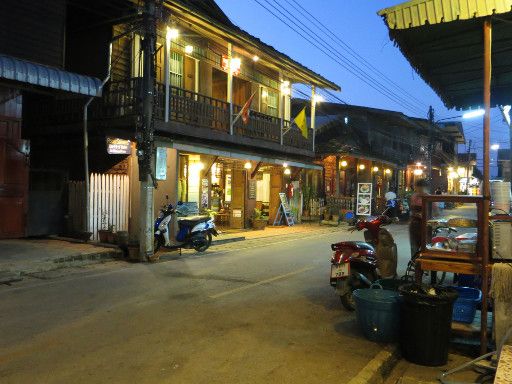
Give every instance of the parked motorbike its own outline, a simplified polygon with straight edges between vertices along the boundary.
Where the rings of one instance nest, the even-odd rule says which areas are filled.
[[[335,289],[341,300],[342,305],[349,310],[355,310],[355,304],[352,293],[356,289],[368,287],[376,280],[382,277],[393,277],[396,273],[396,246],[390,233],[381,227],[397,221],[386,215],[387,210],[377,217],[367,220],[362,219],[357,222],[354,229],[359,231],[364,230],[365,241],[347,241],[331,244],[331,248],[333,252],[331,259],[331,266],[330,285]],[[378,268],[379,261],[378,256],[378,251],[386,258],[391,258],[391,266],[394,262],[394,273],[390,276],[380,276],[380,272]],[[385,244],[378,250],[379,238],[384,240]]]
[[[155,231],[154,236],[154,250],[155,254],[162,247],[171,250],[186,248],[192,248],[198,252],[203,252],[207,250],[211,244],[212,240],[212,235],[217,237],[218,233],[214,223],[214,219],[209,216],[195,216],[178,219],[178,231],[176,237],[176,243],[171,243],[169,234],[171,221],[174,215],[178,215],[182,203],[178,202],[176,208],[169,202],[162,207],[156,220],[154,226]]]

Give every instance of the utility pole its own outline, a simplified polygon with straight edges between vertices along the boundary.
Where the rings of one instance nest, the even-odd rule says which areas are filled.
[[[434,134],[435,125],[434,116],[434,110],[432,106],[429,107],[428,115],[428,119],[430,124],[429,129],[428,149],[427,178],[427,179],[430,183],[432,179],[432,164],[433,150],[434,144],[433,146]]]
[[[144,261],[154,254],[153,241],[153,216],[154,179],[153,175],[154,161],[154,123],[155,71],[156,31],[156,0],[145,0],[144,4],[143,23],[143,34],[144,38],[142,43],[143,55],[142,103],[142,118],[138,126],[137,139],[137,150],[139,169],[140,193],[140,230],[139,234],[140,254],[140,261]]]

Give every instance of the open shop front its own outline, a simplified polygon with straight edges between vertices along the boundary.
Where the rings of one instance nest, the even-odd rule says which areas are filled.
[[[164,182],[168,184],[162,188],[156,200],[163,200],[169,189],[175,190],[176,201],[183,202],[189,214],[209,214],[214,216],[216,224],[223,229],[244,229],[249,228],[260,229],[269,224],[273,225],[282,201],[280,194],[285,193],[287,201],[296,221],[300,220],[302,213],[304,188],[310,188],[309,184],[319,180],[321,176],[321,167],[316,165],[272,158],[265,158],[257,155],[219,151],[195,146],[173,144],[175,148],[161,148],[167,152],[166,168],[175,168],[176,178]],[[157,177],[158,173],[158,155],[157,157]],[[162,202],[156,201],[157,205]]]

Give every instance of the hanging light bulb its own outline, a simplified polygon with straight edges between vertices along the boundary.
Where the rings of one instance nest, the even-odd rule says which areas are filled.
[[[365,169],[365,165],[364,164],[360,164],[359,167],[360,170],[364,170]]]
[[[193,53],[194,49],[195,48],[191,45],[186,45],[184,51],[185,49],[185,53],[188,54],[189,54]]]
[[[252,168],[252,166],[251,162],[247,161],[244,165],[244,168],[248,170]]]
[[[341,163],[341,165],[342,167],[346,167],[348,164],[346,160],[342,160]]]
[[[374,172],[378,172],[379,170],[380,169],[376,166],[374,166],[373,169]]]
[[[290,175],[291,173],[291,172],[290,168],[285,168],[284,173],[286,175]]]
[[[390,170],[389,168],[385,170],[386,175],[387,174],[391,174],[391,168]]]

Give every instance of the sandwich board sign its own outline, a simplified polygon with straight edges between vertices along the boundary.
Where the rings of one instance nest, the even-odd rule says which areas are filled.
[[[278,210],[273,224],[275,226],[280,225],[281,222],[284,218],[284,220],[288,226],[292,226],[295,224],[294,221],[293,215],[287,201],[285,193],[279,193],[280,201],[280,205]]]
[[[373,188],[372,187],[372,183],[358,183],[357,194],[356,211],[356,215],[365,216],[370,216],[371,214],[372,192]]]

